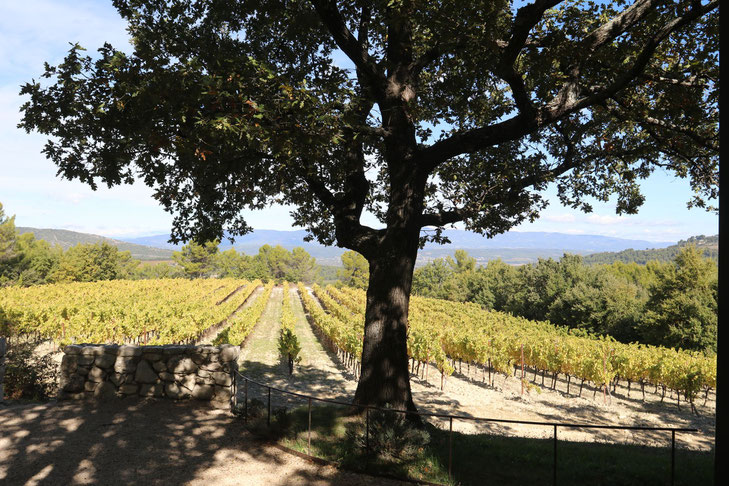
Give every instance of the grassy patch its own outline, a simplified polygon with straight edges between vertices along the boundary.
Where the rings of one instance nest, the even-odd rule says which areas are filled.
[[[387,448],[387,437],[371,438],[379,433],[370,427],[371,442],[381,441],[369,451],[364,448],[364,418],[349,414],[345,407],[312,407],[311,451],[308,446],[308,407],[302,407],[291,411],[277,410],[273,413],[271,427],[267,427],[265,413],[250,422],[251,428],[291,448],[335,462],[345,469],[364,472],[373,471],[395,476],[444,484],[467,485],[497,484],[501,485],[552,484],[553,464],[553,441],[549,439],[532,439],[483,434],[452,433],[452,479],[448,479],[449,433],[426,423],[424,432],[429,439],[423,444],[418,438],[401,454]],[[670,448],[662,448],[615,444],[560,441],[558,445],[558,485],[670,485]],[[713,485],[713,453],[676,450],[676,485]],[[403,431],[397,431],[397,436],[402,437]]]

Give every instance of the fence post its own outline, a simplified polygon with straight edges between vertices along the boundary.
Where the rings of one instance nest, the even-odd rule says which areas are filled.
[[[309,396],[308,401],[308,454],[311,455],[311,427],[312,417],[311,413],[312,411],[311,404],[311,399]]]
[[[271,388],[272,387],[268,386],[268,405],[267,422],[267,426],[269,426],[270,428],[271,410]]]
[[[675,430],[672,430],[671,445],[671,486],[674,486],[675,480]]]
[[[244,399],[245,403],[244,408],[245,419],[245,423],[247,423],[248,417],[248,378],[245,378],[244,391]]]
[[[555,423],[554,427],[553,436],[553,484],[556,486],[557,484],[557,427],[558,427]]]
[[[452,477],[452,452],[453,430],[453,418],[451,415],[449,418],[450,425],[449,428],[449,464],[448,468],[449,478],[450,480]]]

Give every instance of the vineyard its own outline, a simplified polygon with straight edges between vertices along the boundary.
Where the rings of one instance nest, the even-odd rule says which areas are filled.
[[[667,390],[675,391],[678,406],[682,395],[695,413],[695,400],[702,391],[705,397],[716,387],[716,357],[702,354],[639,344],[623,344],[606,337],[576,335],[565,328],[554,326],[547,322],[536,322],[502,313],[486,311],[474,304],[413,297],[410,303],[408,349],[414,373],[427,373],[427,364],[433,363],[441,373],[441,389],[446,377],[454,371],[456,365],[479,366],[483,369],[483,379],[493,383],[497,374],[520,376],[523,384],[528,387],[526,370],[533,372],[533,381],[541,374],[542,386],[547,375],[553,388],[560,375],[567,379],[567,394],[573,379],[580,396],[586,382],[601,390],[606,400],[619,379],[627,381],[629,394],[632,383],[637,385],[645,398],[646,387],[664,398]],[[325,290],[315,284],[314,293],[327,312],[323,312],[303,290],[304,304],[315,324],[342,353],[347,363],[357,372],[360,365],[366,296],[364,291],[346,288],[338,289],[329,285]]]
[[[679,407],[682,397],[695,412],[695,400],[702,392],[705,397],[716,387],[716,356],[637,344],[624,344],[605,337],[580,335],[549,323],[532,321],[502,313],[486,311],[474,304],[413,297],[410,304],[408,346],[413,373],[426,375],[432,363],[441,374],[441,387],[457,366],[480,367],[484,381],[492,385],[497,376],[516,377],[528,388],[527,373],[532,373],[532,383],[541,375],[541,385],[553,388],[559,377],[567,380],[567,395],[572,391],[580,395],[586,383],[602,391],[606,401],[619,379],[625,381],[645,396],[646,390],[664,397],[667,390],[674,392]],[[5,288],[0,291],[0,335],[24,335],[55,342],[60,345],[73,342],[160,344],[195,342],[206,330],[225,321],[225,326],[213,342],[242,345],[266,308],[274,283],[267,283],[258,297],[243,310],[243,304],[262,283],[228,279],[160,280],[57,284],[26,288]],[[357,377],[360,371],[366,296],[364,291],[347,288],[313,286],[312,294],[299,282],[299,295],[313,325]],[[282,352],[294,360],[297,352],[287,283],[283,304]]]
[[[56,284],[25,288],[9,287],[0,289],[0,335],[13,336],[22,335],[31,336],[39,340],[51,340],[60,345],[74,342],[156,344],[189,343],[199,338],[206,330],[231,316],[262,283],[228,279],[201,279],[195,280],[161,279],[159,280],[129,281],[119,280],[88,283]],[[248,312],[232,319],[232,327],[245,328]]]

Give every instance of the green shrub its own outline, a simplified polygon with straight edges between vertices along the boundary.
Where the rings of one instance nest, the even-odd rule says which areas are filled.
[[[367,448],[383,458],[389,459],[408,460],[414,458],[430,441],[430,436],[426,429],[418,426],[408,419],[405,414],[378,410],[370,410],[369,415],[369,438],[367,438],[366,429],[367,420],[364,416],[359,420],[348,425],[347,432],[348,442],[357,448]]]
[[[34,350],[39,343],[29,342],[20,342],[15,340],[8,343],[8,351],[6,356],[5,387],[4,393],[6,398],[15,400],[19,399],[34,400],[48,400],[56,395],[57,390],[58,368],[51,355],[35,355]]]

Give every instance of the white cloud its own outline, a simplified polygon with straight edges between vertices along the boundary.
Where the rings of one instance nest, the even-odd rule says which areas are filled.
[[[546,221],[562,223],[568,223],[575,222],[577,218],[576,218],[574,214],[564,213],[558,214],[549,214],[542,216],[542,219]]]
[[[628,218],[624,216],[603,215],[593,214],[589,214],[586,219],[590,224],[606,225],[625,224],[629,224],[632,222]]]

